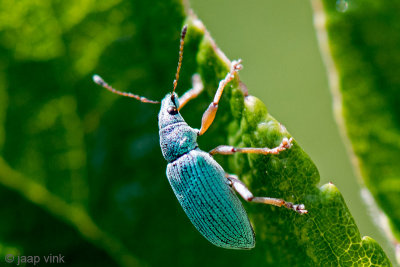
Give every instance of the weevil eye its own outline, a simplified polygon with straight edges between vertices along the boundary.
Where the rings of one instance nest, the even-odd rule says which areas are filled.
[[[177,111],[176,107],[172,106],[169,106],[167,110],[167,112],[171,115],[175,115],[178,113],[178,109]]]

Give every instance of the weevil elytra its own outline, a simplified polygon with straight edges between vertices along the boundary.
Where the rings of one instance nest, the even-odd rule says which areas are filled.
[[[255,245],[255,236],[247,214],[235,192],[236,192],[247,201],[285,207],[301,214],[307,213],[303,204],[294,204],[281,199],[265,197],[254,197],[250,190],[234,175],[227,174],[219,164],[213,159],[212,155],[217,154],[228,155],[238,153],[277,154],[291,147],[292,138],[284,138],[279,146],[274,148],[239,148],[223,145],[217,147],[208,153],[203,151],[198,147],[197,138],[205,133],[214,120],[224,88],[235,76],[242,67],[241,60],[232,62],[230,71],[220,83],[213,100],[203,115],[200,129],[193,129],[185,122],[179,111],[192,99],[201,93],[203,86],[198,75],[193,75],[193,87],[179,98],[175,92],[179,76],[183,54],[184,40],[188,26],[184,26],[181,34],[178,65],[172,92],[167,94],[161,102],[151,100],[134,94],[117,91],[106,83],[99,75],[93,75],[93,81],[114,93],[133,98],[145,103],[161,104],[158,120],[161,151],[168,163],[166,173],[169,182],[180,204],[193,224],[202,235],[212,243],[217,246],[230,249],[252,249]]]

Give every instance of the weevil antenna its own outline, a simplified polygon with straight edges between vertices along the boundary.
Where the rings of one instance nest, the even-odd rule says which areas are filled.
[[[180,44],[179,53],[179,57],[177,69],[176,75],[175,79],[173,83],[173,93],[174,93],[177,86],[177,84],[179,79],[179,75],[182,63],[183,55],[184,41],[187,31],[188,26],[186,25],[184,25],[181,32]]]
[[[115,89],[105,82],[99,75],[95,74],[92,78],[95,83],[112,92],[113,93],[123,96],[133,98],[140,101],[144,103],[159,104],[161,103],[158,101],[154,101],[141,96],[130,93],[124,92],[119,91]]]

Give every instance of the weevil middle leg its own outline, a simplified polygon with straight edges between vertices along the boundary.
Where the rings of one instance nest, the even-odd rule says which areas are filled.
[[[253,147],[245,148],[236,148],[232,146],[222,145],[219,146],[208,152],[212,155],[216,154],[229,155],[236,153],[250,153],[267,155],[268,154],[277,154],[291,147],[292,145],[292,138],[288,139],[285,136],[279,146],[274,148],[251,148]]]
[[[228,180],[233,189],[244,199],[249,202],[261,203],[280,207],[283,206],[287,208],[295,211],[301,214],[304,214],[308,212],[305,208],[304,204],[294,204],[281,199],[266,197],[255,197],[242,181],[240,181],[236,175],[234,175],[226,173],[225,176]]]

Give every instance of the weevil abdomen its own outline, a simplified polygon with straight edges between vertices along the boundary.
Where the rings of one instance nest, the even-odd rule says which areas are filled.
[[[247,215],[240,201],[226,179],[224,171],[220,165],[207,153],[198,149],[194,149],[167,165],[167,177],[178,200],[182,207],[193,224],[201,234],[213,244],[220,247],[234,249],[249,249],[255,247],[255,236]]]

